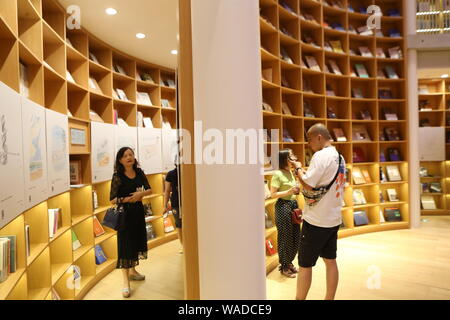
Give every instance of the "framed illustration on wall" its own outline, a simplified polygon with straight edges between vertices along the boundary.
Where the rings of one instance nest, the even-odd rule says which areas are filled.
[[[71,145],[76,145],[85,146],[86,144],[86,131],[82,129],[74,128],[70,128],[70,141]]]
[[[70,184],[73,185],[78,185],[82,184],[82,177],[81,172],[82,168],[81,161],[79,160],[71,160],[70,163]]]

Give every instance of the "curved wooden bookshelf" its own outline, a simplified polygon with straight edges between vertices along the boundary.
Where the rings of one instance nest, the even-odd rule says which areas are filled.
[[[176,103],[176,89],[169,87],[166,80],[175,80],[175,71],[133,57],[113,48],[85,30],[66,30],[66,10],[55,0],[9,0],[0,9],[0,80],[20,94],[20,80],[19,61],[26,66],[29,83],[29,99],[46,108],[69,116],[69,128],[83,128],[90,132],[90,111],[96,111],[105,123],[114,124],[114,109],[130,127],[137,127],[137,112],[142,112],[145,117],[151,117],[155,128],[162,128],[162,116],[166,117],[172,128],[176,128],[176,109],[163,107],[161,100],[169,100],[173,107]],[[0,284],[0,300],[52,300],[52,289],[64,300],[82,299],[93,286],[114,269],[117,259],[117,239],[116,232],[105,227],[106,233],[98,237],[94,237],[93,226],[94,217],[101,221],[110,205],[109,200],[110,181],[93,184],[90,165],[91,160],[90,145],[83,147],[70,147],[70,160],[80,160],[82,164],[82,185],[47,200],[24,212],[0,230],[0,236],[17,235],[17,270]],[[161,217],[151,221],[157,237],[147,242],[149,249],[178,238],[177,231],[165,234],[163,219],[164,172],[146,175],[155,193],[142,201],[151,204],[154,215]],[[49,238],[48,227],[48,208],[62,208],[62,225],[53,238]],[[95,264],[94,245],[101,246],[108,260],[99,266]],[[154,105],[150,106],[139,104],[137,99],[137,92],[148,92]],[[115,98],[112,91],[117,88],[124,89],[130,101],[126,102]],[[25,225],[30,225],[30,256],[26,254],[25,235]],[[75,232],[82,246],[76,250],[72,250],[72,232]],[[73,266],[78,267],[81,274],[81,281],[73,283]],[[93,90],[89,85],[90,76],[96,79],[102,91]],[[93,189],[97,194],[99,207],[94,209],[91,201]],[[144,72],[150,74],[154,82],[144,81],[138,76]],[[116,72],[115,65],[120,65],[126,74]],[[74,82],[66,79],[66,70],[72,75]],[[90,52],[95,55],[99,62],[92,62]]]
[[[335,139],[332,128],[342,128],[348,142],[334,142],[335,147],[344,155],[349,171],[348,179],[353,181],[351,172],[353,168],[368,169],[372,182],[359,186],[349,180],[344,195],[346,204],[341,211],[345,227],[338,232],[340,238],[371,232],[409,228],[408,145],[408,109],[406,97],[406,58],[391,59],[387,53],[389,48],[397,46],[406,54],[405,39],[387,37],[389,30],[394,28],[405,34],[405,17],[389,17],[386,12],[391,9],[399,9],[400,15],[404,14],[404,2],[387,0],[341,0],[345,8],[337,8],[328,5],[325,0],[260,0],[261,65],[263,74],[262,87],[263,101],[272,107],[273,112],[262,111],[264,129],[280,129],[280,138],[286,128],[294,142],[286,142],[281,139],[277,148],[291,148],[302,163],[306,163],[308,148],[304,133],[313,123],[324,122]],[[385,36],[355,34],[347,30],[352,26],[356,29],[364,25],[369,15],[356,12],[362,5],[366,6],[377,4],[384,13],[381,30]],[[398,165],[403,181],[382,183],[378,171],[390,164]],[[402,222],[380,222],[380,211],[388,207],[400,208]],[[388,126],[396,126],[401,136],[401,141],[383,141],[379,139],[379,132]],[[365,125],[373,141],[361,143],[352,139],[354,125]],[[386,152],[388,148],[398,148],[403,158],[398,162],[380,162],[380,152]],[[365,210],[369,218],[369,225],[358,227],[354,225],[353,213],[358,210]],[[380,191],[385,194],[388,188],[397,189],[400,202],[381,202],[379,196]],[[354,206],[352,194],[355,188],[364,190],[369,205]],[[384,72],[387,65],[393,67],[400,79],[379,78],[380,70]],[[362,148],[368,158],[362,163],[352,162],[355,148]],[[369,78],[362,78],[352,74],[356,64],[364,64]],[[276,254],[266,258],[266,272],[270,272],[278,265]],[[398,121],[386,120],[384,111],[386,107],[392,108],[398,116]],[[314,56],[321,71],[309,69],[305,56]],[[390,88],[393,94],[392,99],[380,99],[379,88]],[[274,223],[274,200],[266,200],[265,207]],[[340,41],[342,50],[326,49],[326,42]],[[265,233],[276,248],[277,232],[270,229]],[[304,104],[309,104],[316,118],[305,117]],[[372,120],[362,120],[359,115],[362,110],[369,110]],[[367,57],[360,55],[359,47],[367,47],[373,56]],[[342,74],[335,74],[330,66],[331,59],[335,61]],[[340,23],[344,30],[335,30],[324,24]],[[287,104],[294,117],[287,116],[283,111],[283,103]],[[364,98],[354,97],[352,89],[360,88]],[[378,58],[376,54],[377,47],[383,49],[387,57]],[[328,116],[328,107],[337,115],[333,118]],[[268,156],[274,143],[267,142]],[[327,95],[327,87],[333,89],[335,95]],[[316,22],[306,20],[307,15],[314,17]],[[315,45],[306,41],[306,36],[314,40]],[[265,178],[270,184],[271,174],[267,173]],[[293,64],[286,62],[286,52]],[[304,205],[302,197],[298,197],[300,206]],[[351,4],[355,12],[346,9]],[[292,12],[286,9],[286,5],[290,7]],[[291,88],[286,87],[286,80]]]

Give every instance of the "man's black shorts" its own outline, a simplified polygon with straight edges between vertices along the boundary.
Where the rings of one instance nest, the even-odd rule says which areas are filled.
[[[337,253],[337,238],[339,227],[339,225],[332,228],[325,228],[314,226],[304,220],[302,226],[300,238],[300,243],[298,259],[300,267],[307,268],[315,266],[319,256],[326,259],[336,259]]]

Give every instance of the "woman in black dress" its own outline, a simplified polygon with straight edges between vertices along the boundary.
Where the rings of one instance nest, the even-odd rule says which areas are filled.
[[[147,259],[147,239],[144,207],[142,203],[142,198],[147,195],[151,194],[150,186],[144,172],[139,167],[132,148],[124,147],[119,150],[116,157],[115,170],[111,183],[110,200],[112,204],[122,204],[124,211],[120,216],[119,229],[117,233],[118,259],[116,268],[123,270],[123,276],[124,284],[122,293],[127,299],[130,295],[130,285],[129,280],[143,281],[146,277],[138,273],[135,268],[139,263],[139,259]]]

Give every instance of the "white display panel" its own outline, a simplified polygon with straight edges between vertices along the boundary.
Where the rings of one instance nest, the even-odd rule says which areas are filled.
[[[138,154],[138,147],[137,128],[135,127],[125,127],[115,126],[115,154],[123,147],[131,147],[137,157]]]
[[[138,128],[138,159],[142,169],[144,170],[145,174],[154,174],[162,172],[162,136],[161,129],[151,128]]]
[[[178,153],[177,144],[177,129],[162,129],[162,144],[163,168],[162,168],[164,172],[169,171],[175,168],[175,159]]]
[[[22,96],[21,100],[22,104],[22,121],[23,143],[23,159],[25,190],[25,201],[24,199],[25,210],[30,208],[48,199],[48,183],[46,137],[46,109]]]
[[[47,157],[48,177],[48,196],[51,197],[70,190],[69,146],[68,123],[68,118],[66,115],[47,109],[46,110]]]
[[[92,179],[93,183],[96,183],[111,180],[114,171],[115,153],[115,125],[96,122],[91,122],[91,157]]]
[[[0,228],[4,226],[23,212],[24,208],[24,188],[23,165],[22,134],[21,103],[19,94],[15,91],[0,82],[0,178]]]
[[[443,161],[446,159],[445,146],[445,128],[441,127],[420,127],[419,130],[419,157],[420,161]]]

